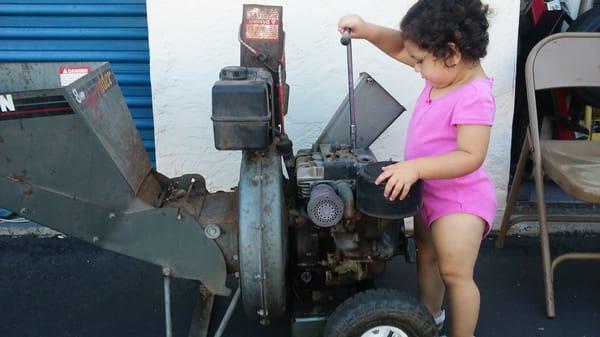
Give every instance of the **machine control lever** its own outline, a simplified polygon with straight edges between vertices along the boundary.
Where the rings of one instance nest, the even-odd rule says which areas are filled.
[[[352,47],[349,28],[345,28],[342,34],[341,43],[347,47],[347,56],[348,78],[348,85],[349,93],[348,98],[349,102],[350,118],[351,125],[350,126],[350,135],[352,150],[354,151],[356,148],[356,137],[357,139],[356,130],[356,117],[354,95],[354,90],[352,58]]]

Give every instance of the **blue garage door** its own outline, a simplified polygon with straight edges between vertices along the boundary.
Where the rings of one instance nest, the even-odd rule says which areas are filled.
[[[149,59],[148,36],[145,0],[13,0],[0,2],[0,62],[51,62],[74,61],[107,61],[111,63],[114,72],[125,97],[139,134],[153,164],[155,163],[155,152],[149,68]]]

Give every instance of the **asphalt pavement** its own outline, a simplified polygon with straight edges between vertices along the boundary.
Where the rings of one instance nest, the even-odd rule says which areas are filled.
[[[96,337],[165,336],[162,274],[159,267],[101,249],[76,239],[61,236],[43,237],[30,235],[14,237],[0,235],[0,337]],[[477,337],[600,337],[600,262],[567,262],[559,266],[556,273],[556,292],[557,316],[554,320],[545,318],[539,246],[536,237],[513,236],[508,238],[504,250],[494,249],[492,236],[485,241],[476,268],[476,280],[480,287],[482,299],[480,319],[477,331]],[[172,285],[173,336],[187,336],[197,289],[196,282],[174,279]],[[290,322],[285,318],[274,322],[271,326],[263,327],[253,320],[247,319],[238,306],[224,336],[290,336]],[[376,283],[378,287],[398,288],[412,295],[416,295],[415,267],[400,257],[388,264],[385,276]],[[600,236],[587,234],[571,234],[551,236],[554,253],[575,249],[581,251],[599,250]],[[225,310],[229,299],[218,297],[213,315],[212,332]]]

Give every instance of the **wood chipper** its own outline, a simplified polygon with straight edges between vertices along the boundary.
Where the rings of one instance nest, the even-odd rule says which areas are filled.
[[[0,205],[33,221],[107,249],[161,266],[164,274],[167,337],[171,335],[169,279],[175,277],[199,281],[200,291],[189,336],[206,336],[215,295],[231,297],[231,302],[215,334],[220,337],[239,299],[247,315],[268,326],[269,321],[291,317],[292,336],[404,336],[421,337],[437,335],[432,317],[416,300],[395,290],[373,288],[373,281],[384,272],[386,262],[401,254],[411,261],[415,255],[411,218],[420,208],[420,189],[414,186],[406,200],[390,202],[383,195],[383,187],[373,184],[386,162],[379,162],[369,147],[401,114],[405,109],[368,74],[363,72],[353,85],[351,42],[346,34],[342,42],[347,45],[349,93],[312,147],[295,152],[284,126],[290,88],[286,83],[282,7],[245,4],[239,34],[241,65],[223,67],[212,89],[212,121],[216,148],[225,151],[242,151],[239,184],[229,192],[208,193],[203,176],[194,173],[170,179],[156,171],[147,157],[109,63],[28,63],[0,64]],[[59,70],[67,67],[90,68],[88,74],[69,83],[60,83]],[[230,289],[225,285],[228,277],[240,286]]]

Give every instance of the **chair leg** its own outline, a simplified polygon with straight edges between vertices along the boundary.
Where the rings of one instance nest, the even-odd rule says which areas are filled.
[[[553,278],[551,264],[551,259],[549,239],[547,224],[547,220],[546,207],[544,195],[544,185],[542,168],[540,167],[541,163],[536,163],[534,160],[534,171],[537,199],[537,203],[539,218],[539,233],[541,244],[541,253],[543,272],[545,294],[546,310],[547,317],[552,318],[556,317],[555,310],[553,283]]]
[[[507,232],[511,226],[510,222],[514,207],[518,194],[527,162],[529,150],[529,146],[528,137],[525,138],[519,157],[512,185],[510,189],[505,211],[502,219],[500,231],[496,239],[495,244],[496,248],[503,248],[505,239]]]

